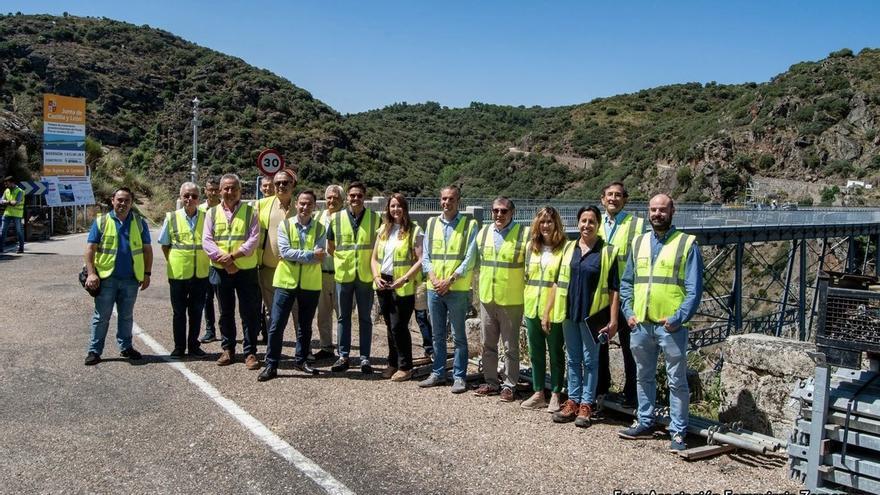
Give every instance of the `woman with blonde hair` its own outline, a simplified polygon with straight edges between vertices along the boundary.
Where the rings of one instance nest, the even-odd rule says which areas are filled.
[[[373,252],[371,266],[381,313],[387,326],[389,350],[388,365],[381,376],[397,382],[408,380],[412,374],[412,343],[408,325],[414,310],[415,296],[415,288],[421,275],[423,234],[421,228],[410,219],[407,201],[402,194],[394,193],[390,197],[383,215],[383,220]]]
[[[521,404],[521,408],[537,410],[545,408],[552,413],[560,410],[560,395],[563,385],[565,367],[563,345],[564,341],[562,323],[565,316],[565,308],[554,308],[555,287],[563,256],[566,239],[564,229],[559,212],[554,207],[546,206],[538,211],[531,225],[530,238],[526,256],[525,269],[524,315],[527,329],[529,356],[532,367],[533,395]],[[546,367],[546,355],[550,353],[551,399],[548,407],[544,393]]]

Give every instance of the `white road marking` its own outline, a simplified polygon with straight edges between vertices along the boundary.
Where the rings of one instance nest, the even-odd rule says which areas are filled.
[[[181,373],[193,384],[258,438],[269,446],[273,451],[286,460],[330,494],[337,495],[354,495],[353,491],[340,482],[273,432],[262,423],[234,402],[224,397],[218,390],[202,377],[189,369],[184,363],[166,359],[167,364]],[[168,356],[168,351],[134,322],[133,327],[133,335],[138,337],[156,354],[160,356]],[[114,307],[114,316],[116,311]]]

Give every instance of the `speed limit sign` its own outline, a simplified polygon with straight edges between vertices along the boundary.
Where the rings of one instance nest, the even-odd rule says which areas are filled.
[[[266,149],[260,153],[257,161],[257,165],[260,171],[269,176],[272,176],[284,167],[284,160],[281,154],[277,150],[271,149]]]

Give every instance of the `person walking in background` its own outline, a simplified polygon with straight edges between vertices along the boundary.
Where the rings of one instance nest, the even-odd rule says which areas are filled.
[[[216,272],[216,268],[209,266],[209,286],[206,292],[206,296],[204,308],[205,324],[205,333],[199,341],[203,343],[209,343],[217,340],[216,335],[214,300],[216,295],[219,282],[219,276]],[[215,177],[211,177],[207,179],[205,187],[205,201],[199,205],[199,210],[205,213],[211,208],[219,204],[220,200],[219,180]]]
[[[470,303],[470,295],[477,230],[476,219],[466,217],[459,212],[460,190],[455,186],[447,186],[441,190],[440,202],[442,214],[427,221],[423,252],[423,269],[428,273],[428,304],[432,322],[433,334],[434,359],[432,373],[418,385],[424,388],[446,384],[446,357],[447,321],[452,328],[454,345],[453,378],[452,394],[464,393],[467,389],[465,379],[467,370],[468,350],[465,322]]]
[[[335,273],[333,256],[327,256],[323,259],[321,268],[322,274],[322,288],[317,310],[317,324],[319,336],[319,350],[314,355],[314,360],[330,359],[333,355],[333,323],[339,317],[339,311],[337,306],[334,273]],[[316,219],[324,225],[329,231],[331,215],[341,210],[343,202],[342,198],[343,192],[341,186],[333,184],[327,187],[324,194],[326,208],[316,215]],[[332,318],[335,311],[336,319]]]
[[[560,411],[560,396],[563,386],[565,366],[563,324],[566,308],[564,304],[555,305],[555,285],[563,260],[566,238],[561,218],[556,208],[546,206],[539,210],[532,222],[526,256],[525,269],[524,312],[528,338],[528,348],[532,371],[533,395],[521,403],[521,408],[537,410],[546,408],[549,413]],[[548,352],[550,364],[551,399],[548,406],[544,393]]]
[[[598,232],[599,237],[618,249],[618,276],[623,276],[632,240],[645,231],[644,220],[624,211],[628,198],[628,194],[623,182],[612,182],[603,188],[601,202],[605,211],[602,221],[602,225]],[[636,403],[636,367],[630,346],[630,328],[622,323],[618,328],[618,337],[623,358],[624,368],[623,407],[635,408]],[[608,393],[611,381],[609,354],[609,346],[604,345],[600,347],[597,395],[602,397]],[[617,321],[624,322],[622,312]]]
[[[565,305],[566,317],[563,323],[563,332],[567,352],[568,372],[568,399],[559,411],[553,414],[553,422],[563,423],[573,421],[580,427],[589,427],[596,397],[599,346],[607,344],[608,340],[614,336],[618,322],[619,301],[618,297],[617,250],[597,236],[601,215],[595,206],[580,208],[577,215],[580,238],[566,246],[556,286],[555,305]]]
[[[687,351],[689,322],[698,309],[702,294],[703,261],[694,236],[677,230],[672,222],[675,210],[672,198],[664,194],[659,194],[650,199],[648,211],[652,231],[638,236],[634,239],[621,284],[623,311],[632,332],[632,349],[637,368],[638,414],[633,426],[619,432],[619,437],[627,439],[652,438],[655,425],[656,375],[658,353],[662,350],[665,360],[669,393],[670,437],[670,451],[685,451],[689,412],[689,389],[687,379]]]
[[[258,258],[256,249],[259,238],[259,223],[256,210],[250,204],[241,201],[241,181],[236,174],[226,174],[220,180],[221,203],[209,210],[206,216],[202,245],[216,270],[219,278],[218,296],[220,312],[220,328],[222,336],[222,353],[216,364],[222,367],[234,363],[237,333],[234,315],[237,296],[243,331],[243,351],[246,355],[245,364],[248,369],[255,370],[261,368],[257,355],[257,334],[259,326],[260,297],[257,268]]]
[[[258,377],[258,381],[267,381],[276,377],[283,341],[283,335],[294,304],[298,307],[295,316],[299,321],[296,330],[296,346],[293,367],[310,375],[317,375],[318,371],[309,365],[307,359],[310,353],[312,323],[319,300],[321,287],[321,263],[325,255],[326,231],[324,225],[312,217],[316,201],[315,192],[306,189],[297,196],[296,207],[297,215],[293,218],[286,218],[278,225],[276,237],[281,260],[274,272],[273,284],[275,288],[265,367]],[[276,192],[279,196],[284,193],[284,178],[278,181],[282,171],[275,175]]]
[[[492,203],[493,224],[483,226],[478,235],[477,248],[480,270],[478,284],[482,338],[482,362],[485,382],[474,393],[478,396],[487,396],[499,394],[501,402],[512,402],[515,398],[515,390],[519,377],[519,338],[523,312],[524,278],[524,262],[529,229],[513,222],[516,205],[508,198],[499,195]],[[505,373],[503,387],[499,378],[498,365],[498,349],[499,340],[503,341]]]
[[[131,211],[134,195],[128,187],[121,187],[114,192],[111,201],[112,210],[107,214],[98,215],[92,225],[88,235],[87,246],[84,258],[87,271],[86,288],[94,291],[100,289],[100,293],[94,298],[94,312],[91,324],[91,336],[85,365],[95,365],[100,362],[111,315],[115,305],[117,312],[117,344],[123,357],[133,360],[140,360],[143,356],[132,346],[133,311],[139,289],[144,290],[149,287],[153,257],[150,235],[147,223],[141,216]]]
[[[387,327],[389,350],[388,365],[381,376],[397,382],[411,379],[413,365],[412,342],[408,324],[413,313],[415,297],[415,287],[421,275],[423,245],[423,234],[419,226],[410,219],[408,205],[403,195],[394,192],[387,203],[382,225],[372,256],[372,271],[381,313]]]
[[[190,355],[200,357],[206,354],[200,347],[198,338],[201,325],[202,313],[206,299],[205,293],[209,290],[208,273],[210,262],[201,245],[204,228],[205,213],[198,208],[199,190],[195,183],[186,182],[180,186],[179,198],[183,208],[167,213],[158,240],[166,260],[166,271],[168,277],[173,318],[172,325],[174,348],[170,354],[171,358],[181,358],[188,349]],[[189,324],[189,331],[187,335],[187,320]]]
[[[354,182],[349,185],[347,193],[349,208],[331,215],[328,237],[328,252],[333,256],[339,313],[337,331],[339,358],[330,369],[335,372],[345,371],[350,367],[351,321],[354,302],[356,299],[359,323],[360,367],[362,374],[370,374],[373,370],[369,359],[371,350],[372,330],[371,310],[373,303],[373,295],[371,261],[377,231],[381,222],[379,214],[364,207],[366,188],[361,182]]]
[[[25,198],[24,191],[16,185],[13,177],[8,176],[3,179],[5,188],[0,203],[0,205],[6,206],[0,224],[0,255],[5,251],[5,239],[10,226],[14,224],[18,243],[18,248],[17,253],[24,253],[24,235],[23,222]]]

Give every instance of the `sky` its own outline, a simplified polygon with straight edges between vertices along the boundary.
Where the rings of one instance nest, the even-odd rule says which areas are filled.
[[[362,112],[400,102],[415,103],[434,101],[448,107],[464,107],[473,102],[546,107],[584,103],[594,99],[675,83],[715,81],[721,83],[765,82],[798,62],[821,59],[838,49],[880,48],[880,1],[763,0],[759,1],[620,1],[616,2],[487,0],[315,1],[150,0],[136,3],[116,0],[2,0],[0,12],[42,13],[105,17],[163,29],[192,42],[236,57],[282,76],[343,114]]]

